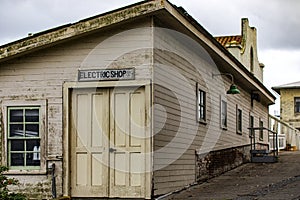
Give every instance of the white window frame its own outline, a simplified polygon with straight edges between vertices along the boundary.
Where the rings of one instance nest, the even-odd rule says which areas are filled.
[[[227,130],[228,124],[228,104],[226,99],[222,96],[220,96],[220,127],[225,130]],[[225,112],[222,111],[225,109]],[[225,115],[225,120],[224,118]]]
[[[243,112],[242,108],[238,105],[236,105],[236,133],[242,135],[243,129]]]
[[[47,102],[46,100],[27,100],[29,101],[23,100],[3,100],[2,107],[4,131],[4,140],[2,141],[3,145],[3,149],[2,156],[3,160],[2,161],[2,165],[9,167],[8,174],[45,174],[47,169],[46,168],[46,146],[47,130],[46,126],[47,122],[46,120],[47,118],[47,114],[46,110]],[[14,167],[10,168],[8,161],[9,161],[8,156],[9,151],[8,148],[9,148],[8,143],[8,117],[9,111],[8,113],[9,108],[15,108],[17,107],[24,108],[29,107],[27,108],[34,107],[39,107],[40,121],[39,120],[40,128],[40,137],[39,135],[40,141],[40,167],[33,168],[24,166],[24,168],[21,167],[15,168]]]
[[[206,124],[207,114],[207,92],[205,88],[203,87],[198,83],[197,82],[196,93],[196,105],[197,114],[196,112],[197,120],[200,123]],[[201,92],[204,93],[204,101],[202,105],[201,101],[201,96],[200,94]],[[203,112],[204,117],[201,117],[201,108],[205,108],[203,110],[204,114]]]

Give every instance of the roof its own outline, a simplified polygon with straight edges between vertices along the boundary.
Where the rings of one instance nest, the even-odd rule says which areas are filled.
[[[214,38],[223,46],[226,47],[233,44],[236,45],[241,45],[242,43],[242,37],[241,35],[238,35],[234,36],[219,36]]]
[[[296,82],[285,84],[278,86],[273,87],[271,88],[275,91],[279,94],[280,94],[280,90],[285,89],[300,89],[300,81],[298,82]]]
[[[184,27],[184,30],[196,37],[205,47],[209,51],[215,62],[219,62],[224,71],[232,73],[236,81],[249,91],[258,91],[264,98],[268,104],[274,104],[276,97],[239,61],[223,46],[205,29],[181,7],[178,7],[172,4],[167,0],[146,0],[125,7],[72,23],[38,33],[2,46],[0,46],[0,63],[10,59],[33,52],[33,51],[49,47],[70,39],[76,38],[103,29],[119,24],[128,22],[142,17],[153,16],[163,19],[168,23],[172,20],[176,23],[173,27],[177,28],[180,26]]]
[[[154,13],[156,11],[164,9],[164,1],[154,0],[147,0],[134,4],[105,13],[81,20],[77,22],[64,25],[51,29],[30,35],[22,39],[0,46],[0,61],[7,58],[18,55],[21,55],[30,51],[41,48],[45,48],[49,45],[53,45],[64,40],[79,36],[99,29],[103,28],[128,20],[141,16],[144,16],[150,13]]]

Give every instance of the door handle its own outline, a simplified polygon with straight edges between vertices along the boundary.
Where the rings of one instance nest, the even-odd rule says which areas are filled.
[[[109,148],[109,152],[112,153],[116,151],[118,151],[114,148]]]

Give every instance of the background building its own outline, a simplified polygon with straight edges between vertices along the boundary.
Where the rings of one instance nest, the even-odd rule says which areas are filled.
[[[300,82],[293,82],[295,83],[291,83],[273,87],[271,88],[274,90],[280,95],[280,119],[285,122],[291,125],[297,129],[300,130]]]
[[[217,41],[218,41],[231,53],[249,70],[252,74],[262,82],[263,82],[263,72],[264,64],[260,63],[259,62],[257,52],[257,31],[255,27],[251,27],[249,26],[249,22],[247,18],[243,18],[241,21],[241,35],[227,36],[221,36],[215,37]]]

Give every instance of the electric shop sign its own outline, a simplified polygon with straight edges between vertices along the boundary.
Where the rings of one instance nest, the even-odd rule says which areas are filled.
[[[122,80],[131,80],[135,79],[135,72],[134,68],[129,68],[131,69],[105,69],[85,70],[79,70],[78,73],[78,81],[95,81]]]

